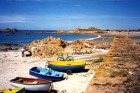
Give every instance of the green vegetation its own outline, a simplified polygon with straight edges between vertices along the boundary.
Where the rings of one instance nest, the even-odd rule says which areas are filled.
[[[100,57],[94,61],[96,63],[103,62],[103,57]]]

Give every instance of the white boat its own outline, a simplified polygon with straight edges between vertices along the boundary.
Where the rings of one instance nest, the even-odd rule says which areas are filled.
[[[25,88],[25,90],[32,91],[50,91],[52,86],[52,82],[48,80],[37,79],[29,78],[20,77],[16,77],[15,79],[10,80],[11,87],[12,86],[20,88]]]

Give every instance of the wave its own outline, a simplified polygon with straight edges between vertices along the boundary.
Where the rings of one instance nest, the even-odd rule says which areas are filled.
[[[83,40],[92,40],[96,39],[101,38],[101,35],[96,36],[98,37],[91,38],[87,38]],[[69,43],[74,42],[72,41],[66,41]]]

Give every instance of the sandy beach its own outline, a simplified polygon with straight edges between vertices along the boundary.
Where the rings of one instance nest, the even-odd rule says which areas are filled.
[[[47,58],[49,59],[45,58],[41,59],[36,57],[21,57],[20,46],[18,50],[7,50],[9,51],[5,52],[6,51],[0,52],[0,74],[0,88],[12,88],[12,86],[10,86],[10,82],[9,81],[14,78],[19,76],[22,77],[27,77],[36,78],[34,77],[29,75],[29,69],[32,67],[37,66],[41,67],[45,67],[46,60],[54,59],[57,57]],[[90,73],[90,71],[86,71],[88,72],[74,73],[72,74],[74,75],[66,75],[65,73],[65,78],[67,79],[58,82],[54,82],[52,91],[58,91],[56,92],[58,93],[83,93],[86,88],[86,87],[89,83],[89,82],[92,78],[94,74],[95,73]],[[75,60],[76,59],[93,60],[99,57],[99,56],[103,56],[108,51],[104,51],[97,49],[94,54],[76,55],[74,55]],[[89,69],[88,64],[86,68]],[[54,92],[50,92],[52,93]]]

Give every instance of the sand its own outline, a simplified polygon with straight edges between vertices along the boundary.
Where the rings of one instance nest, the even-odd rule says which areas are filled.
[[[137,43],[140,43],[140,32],[129,32],[129,35],[128,32],[109,32],[105,34],[101,34],[101,38],[95,39],[94,42],[99,43],[112,43],[113,39],[114,36],[119,35],[119,36],[123,35],[127,36],[133,40]]]
[[[43,59],[31,57],[21,57],[21,55],[20,50],[12,51],[14,50],[10,50],[6,52],[0,52],[0,88],[12,88],[9,81],[14,78],[19,76],[22,77],[27,77],[36,78],[34,77],[29,75],[29,69],[32,67],[37,66],[41,67],[45,67],[46,62],[46,60],[55,59],[56,59],[56,57],[50,58],[45,58]],[[73,75],[66,75],[65,73],[65,78],[67,79],[58,82],[54,82],[53,85],[53,90],[57,91],[57,93],[83,93],[89,83],[89,81],[93,78],[94,74],[95,73],[89,73],[89,71],[85,72],[77,73],[73,73]],[[98,58],[99,55],[103,55],[107,53],[106,52],[102,52],[102,50],[97,50],[96,53],[92,54],[78,55],[74,55],[74,58],[77,59],[93,60],[93,59]],[[86,68],[88,68],[87,66]],[[94,55],[94,58],[93,57]]]

